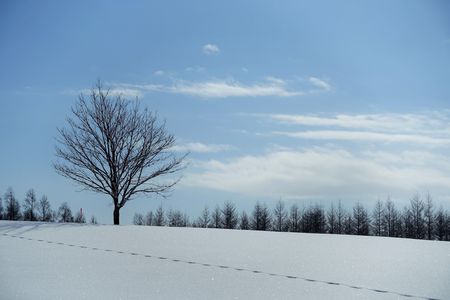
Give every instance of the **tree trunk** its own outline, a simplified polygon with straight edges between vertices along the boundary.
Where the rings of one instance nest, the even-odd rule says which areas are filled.
[[[119,220],[119,216],[120,208],[116,206],[114,209],[113,215],[114,225],[118,225],[120,224]]]

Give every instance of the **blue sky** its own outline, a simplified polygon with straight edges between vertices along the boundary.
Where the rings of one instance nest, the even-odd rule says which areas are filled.
[[[122,222],[129,222],[134,212],[153,209],[161,203],[167,208],[177,208],[193,216],[198,214],[205,204],[211,207],[229,200],[234,201],[240,209],[250,209],[258,199],[271,205],[279,199],[298,203],[342,201],[351,205],[357,200],[372,205],[374,200],[390,195],[402,207],[415,192],[430,192],[437,203],[450,206],[450,32],[449,2],[445,1],[223,1],[132,1],[128,3],[112,1],[80,1],[69,3],[58,1],[1,1],[0,9],[0,195],[11,185],[19,199],[23,199],[27,189],[34,188],[38,194],[47,194],[54,207],[67,200],[74,210],[80,207],[103,222],[111,223],[112,206],[106,196],[80,191],[78,187],[55,173],[53,169],[55,138],[78,94],[93,86],[99,78],[115,92],[128,97],[138,96],[144,104],[167,120],[168,129],[177,137],[176,151],[191,151],[188,168],[183,171],[183,179],[168,200],[141,197],[130,202],[122,211]]]

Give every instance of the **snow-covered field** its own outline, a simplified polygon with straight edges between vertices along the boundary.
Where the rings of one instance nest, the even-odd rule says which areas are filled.
[[[56,224],[0,221],[0,299],[406,299],[417,298],[450,299],[450,243],[444,242],[368,237],[207,229],[100,225]]]

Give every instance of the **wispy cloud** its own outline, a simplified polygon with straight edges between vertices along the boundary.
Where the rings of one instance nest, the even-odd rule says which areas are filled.
[[[164,83],[146,83],[142,84],[122,83],[108,83],[111,87],[112,93],[117,94],[122,93],[123,96],[134,97],[138,96],[140,97],[148,93],[153,92],[170,93],[197,97],[202,98],[220,98],[243,97],[251,98],[256,97],[288,97],[303,96],[310,93],[309,87],[303,84],[299,84],[297,80],[292,80],[271,76],[266,76],[263,80],[246,83],[241,82],[232,78],[223,79],[187,80],[176,78],[173,72],[161,70],[156,70],[154,75],[159,77],[159,81]],[[204,67],[189,67],[184,70],[190,73],[205,73]],[[319,81],[312,85],[319,86],[321,90],[327,91],[326,84],[318,79]],[[271,115],[270,117],[275,119],[288,118],[288,116],[280,115]]]
[[[207,55],[212,55],[219,54],[220,52],[220,50],[218,46],[214,44],[207,44],[202,47],[202,49],[203,53]]]
[[[124,89],[137,90],[142,93],[149,92],[162,92],[186,95],[204,98],[218,98],[241,97],[264,97],[268,96],[283,97],[291,97],[304,95],[304,92],[289,88],[287,82],[282,79],[274,77],[267,77],[265,81],[260,82],[253,84],[247,85],[237,81],[233,80],[195,81],[197,82],[178,80],[171,85],[151,84],[117,84],[117,89]]]
[[[330,91],[332,88],[330,84],[324,80],[316,77],[309,77],[308,81],[314,86],[322,90],[326,91]]]
[[[191,66],[193,67],[188,67],[184,70],[187,72],[190,72],[201,73],[206,71],[207,70],[203,67],[199,66]]]
[[[447,195],[450,191],[450,162],[448,157],[426,152],[407,152],[394,153],[366,152],[357,154],[338,148],[312,148],[299,150],[275,151],[260,155],[250,155],[238,157],[227,161],[210,160],[200,165],[196,172],[187,173],[183,184],[198,187],[224,191],[257,197],[261,196],[295,198],[310,198],[315,197],[329,199],[344,197],[372,200],[380,195],[389,193],[394,196],[408,197],[417,190],[428,190],[438,195]]]
[[[107,89],[110,96],[120,96],[126,98],[139,98],[143,96],[144,92],[141,88],[130,86],[129,87],[125,86],[115,86]],[[75,95],[83,94],[86,95],[90,95],[92,91],[93,90],[89,89],[85,88],[85,89],[78,90],[72,89],[67,89],[63,92],[64,94]]]
[[[366,142],[403,143],[417,143],[425,146],[446,145],[450,145],[450,138],[438,138],[429,136],[413,134],[402,134],[382,133],[366,131],[354,131],[332,130],[315,130],[313,131],[300,131],[294,132],[276,131],[272,132],[273,134],[286,136],[295,138],[319,140],[355,141]]]
[[[113,83],[109,85],[113,86],[112,87],[111,90],[122,90],[126,89],[139,91],[142,95],[149,92],[165,92],[167,88],[165,85],[161,84],[138,84],[118,83]],[[167,75],[167,72],[162,73]]]
[[[292,90],[287,87],[286,83],[279,79],[276,80],[272,77],[263,82],[250,85],[246,85],[236,81],[214,81],[192,82],[179,82],[167,88],[168,91],[174,93],[200,97],[205,98],[217,98],[240,97],[259,97],[270,96],[285,97],[300,96],[304,94],[304,92],[296,90]]]
[[[166,72],[162,70],[158,70],[154,72],[154,75],[159,76],[163,76],[167,73]]]
[[[174,146],[170,149],[174,150],[172,151],[183,152],[208,153],[215,153],[219,152],[232,150],[236,148],[232,146],[227,144],[207,144],[196,142],[191,142],[193,143],[188,143]]]
[[[245,114],[245,115],[278,122],[281,125],[285,124],[290,125],[289,129],[292,129],[292,125],[298,125],[298,130],[273,130],[267,133],[266,136],[275,135],[280,135],[295,138],[316,140],[348,141],[352,142],[413,143],[425,146],[450,146],[450,116],[448,112],[443,111],[441,112],[428,112],[420,114],[401,114],[397,113],[373,114],[358,114],[354,115],[344,114],[330,115],[326,116],[314,115],[272,114]]]
[[[417,132],[443,130],[450,133],[449,120],[448,115],[441,113],[433,112],[424,114],[396,114],[392,113],[376,114],[359,114],[355,115],[339,114],[332,116],[302,115],[278,114],[260,115],[280,122],[305,126],[326,127],[336,127],[352,129],[362,129],[374,131],[391,132]]]
[[[112,88],[109,92],[110,95],[120,96],[128,98],[131,98],[142,97],[143,94],[141,90],[129,88]]]

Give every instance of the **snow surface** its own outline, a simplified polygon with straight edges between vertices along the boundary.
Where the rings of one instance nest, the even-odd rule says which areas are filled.
[[[450,242],[443,242],[372,237],[206,229],[132,226],[92,225],[0,221],[0,299],[413,299],[450,299]]]

